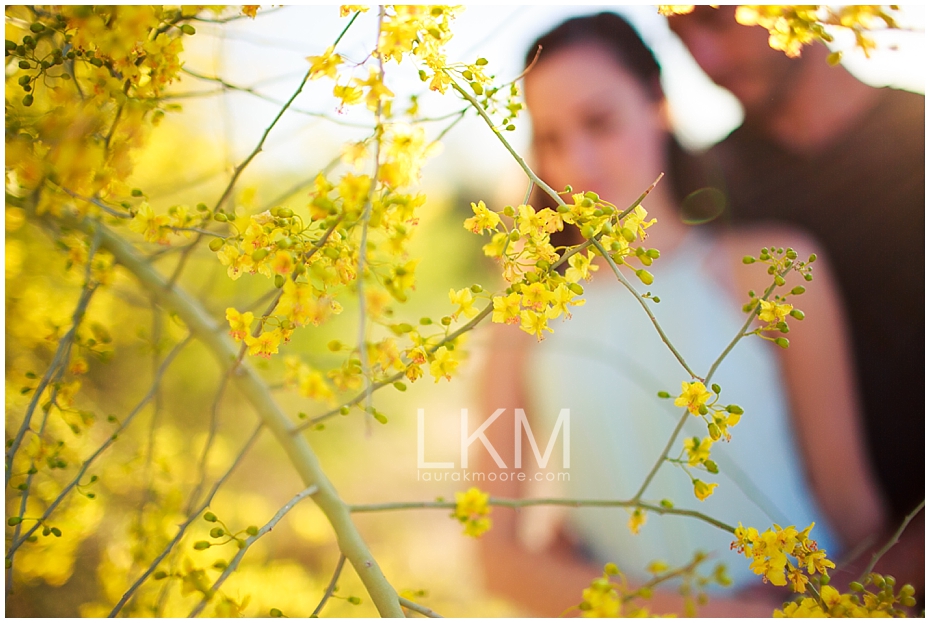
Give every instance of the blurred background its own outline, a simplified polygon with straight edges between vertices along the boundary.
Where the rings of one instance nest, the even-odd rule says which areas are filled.
[[[7,614],[15,616],[104,616],[162,542],[175,533],[176,516],[159,510],[179,508],[198,478],[191,468],[206,443],[206,426],[220,376],[216,364],[195,344],[184,351],[162,386],[157,409],[149,408],[134,425],[130,438],[101,460],[95,499],[80,497],[62,511],[63,537],[22,555],[16,572],[21,588],[8,598]],[[166,116],[138,157],[132,185],[143,189],[157,213],[177,204],[213,203],[234,167],[250,152],[307,70],[306,56],[322,54],[346,23],[335,6],[262,8],[255,19],[197,25],[197,35],[185,39],[185,75],[170,89],[180,110]],[[368,425],[358,414],[333,420],[308,436],[336,488],[349,504],[450,499],[463,484],[418,481],[416,409],[426,411],[428,460],[450,460],[457,452],[460,409],[476,409],[483,334],[479,329],[467,341],[471,357],[454,381],[435,383],[427,375],[402,394],[389,388],[375,395],[375,405],[389,417],[388,425]],[[462,228],[471,201],[483,200],[493,209],[520,202],[527,186],[521,171],[482,121],[471,114],[450,129],[450,118],[425,124],[431,139],[444,132],[443,148],[423,169],[422,187],[429,198],[410,255],[421,258],[415,293],[400,311],[406,320],[449,313],[448,291],[479,283],[496,290],[501,280],[480,250],[485,241]],[[519,76],[527,47],[539,35],[570,16],[615,9],[630,18],[659,57],[676,132],[685,146],[699,150],[722,138],[742,120],[738,103],[704,77],[652,6],[603,7],[474,6],[457,16],[447,58],[454,62],[488,58],[488,70],[503,83]],[[393,586],[446,616],[509,616],[522,614],[513,606],[488,594],[483,585],[474,540],[462,534],[461,525],[442,510],[408,510],[356,516],[359,527]],[[236,187],[236,204],[251,213],[278,206],[305,210],[307,190],[317,172],[339,154],[344,143],[366,137],[371,117],[361,110],[339,111],[329,79],[309,83]],[[265,617],[273,607],[290,616],[308,616],[321,597],[339,557],[330,528],[313,504],[305,501],[253,548],[223,590],[240,601],[250,597],[241,614]],[[114,336],[112,361],[91,367],[82,399],[96,410],[123,416],[147,389],[152,377],[152,355],[185,334],[179,324],[152,312],[145,295],[123,274],[97,298],[88,315],[131,329]],[[49,252],[49,240],[12,220],[8,211],[6,276],[27,294],[7,303],[7,411],[21,411],[27,401],[9,370],[36,369],[42,360],[29,342],[33,315],[54,314],[55,303],[76,296],[81,280],[45,274],[37,258]],[[212,510],[233,529],[263,524],[303,486],[271,437],[265,434],[216,497]],[[901,16],[904,32],[878,34],[879,50],[870,60],[853,51],[845,56],[849,69],[866,82],[923,92],[926,67],[923,6],[907,6]],[[234,284],[211,253],[193,259],[183,283],[221,319],[226,306],[244,307],[264,293],[266,282],[246,277]],[[210,479],[223,474],[255,425],[255,416],[232,390],[220,400],[217,442],[207,458]],[[348,305],[345,313],[322,327],[298,331],[282,354],[295,354],[324,369],[339,362],[325,345],[336,337],[354,343],[356,319]],[[423,117],[440,118],[461,108],[459,99],[429,92],[413,65],[386,64],[397,111],[416,95]],[[323,616],[371,616],[377,614],[348,564]],[[362,61],[373,46],[377,20],[371,12],[360,17],[337,48],[348,60]],[[209,566],[219,553],[192,551],[189,544],[207,535],[210,525],[199,521],[183,554],[170,564]],[[196,599],[176,582],[159,615],[184,615]],[[318,414],[328,409],[282,389],[276,394],[288,413]],[[519,153],[528,152],[529,120],[521,115],[511,139]],[[256,363],[270,379],[281,379],[283,364],[280,357]],[[160,533],[162,541],[132,546],[132,535]],[[73,303],[60,305],[64,323]],[[849,50],[851,42],[838,38],[837,47]],[[348,596],[362,596],[361,605],[350,604]]]

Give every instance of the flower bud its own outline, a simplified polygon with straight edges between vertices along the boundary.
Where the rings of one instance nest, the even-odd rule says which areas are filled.
[[[775,343],[780,347],[786,349],[789,347],[789,340],[783,337],[779,337],[775,339]]]
[[[393,383],[393,386],[399,391],[406,391],[407,387],[406,386],[403,382],[398,381],[398,382]]]
[[[653,283],[654,279],[653,275],[648,271],[644,269],[640,269],[634,272],[642,283],[646,285],[650,285]]]
[[[213,219],[218,222],[227,222],[228,218],[226,214],[221,212],[217,212],[216,214],[215,212]]]
[[[659,391],[657,395],[658,395],[658,397],[662,399],[666,399],[671,398],[671,396],[669,392],[665,391]]]
[[[803,320],[805,316],[803,311],[799,309],[794,309],[790,312],[790,316],[798,320]]]
[[[225,532],[222,527],[214,527],[210,532],[210,536],[213,538],[219,538],[223,536],[224,536]]]
[[[209,246],[210,251],[216,252],[220,250],[225,244],[225,239],[221,238],[215,238],[210,241]]]
[[[184,24],[180,26],[181,32],[186,35],[193,35],[197,32],[195,28],[189,24]]]
[[[267,249],[262,248],[254,250],[251,255],[251,259],[256,262],[258,262],[266,258],[269,253]]]
[[[203,519],[208,522],[216,522],[217,520],[217,516],[213,513],[209,511],[208,511],[203,515]]]
[[[742,262],[745,264],[751,264],[755,262],[757,260],[752,256],[748,255],[743,257]]]
[[[664,508],[668,508],[669,509],[674,508],[674,505],[672,501],[668,499],[663,499],[660,501],[660,505]]]
[[[862,592],[864,591],[864,587],[860,582],[854,581],[849,584],[850,590],[854,592]]]
[[[715,383],[711,385],[712,392],[716,394],[720,394],[721,390],[720,386]]]
[[[714,461],[710,459],[706,459],[703,464],[709,473],[716,474],[720,471],[717,465]]]
[[[607,563],[604,568],[604,572],[608,575],[619,575],[620,571],[616,564],[612,563]]]
[[[258,530],[257,526],[251,525],[246,528],[246,533],[251,536],[257,536],[258,532]]]
[[[207,541],[199,541],[193,544],[193,548],[199,551],[207,549],[211,547],[211,543]]]

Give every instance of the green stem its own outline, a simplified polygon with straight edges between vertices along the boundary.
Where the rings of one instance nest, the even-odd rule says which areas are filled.
[[[623,275],[616,263],[609,255],[597,239],[592,238],[593,244],[609,264],[618,280],[634,297],[646,313],[660,337],[662,341],[668,348],[688,374],[694,379],[703,380],[694,373],[688,365],[682,356],[672,344],[658,322],[645,300],[635,289]]]
[[[323,471],[315,454],[304,439],[293,434],[293,427],[290,420],[273,398],[265,382],[253,367],[244,362],[239,364],[239,373],[232,376],[232,382],[256,411],[274,435],[307,486],[316,484],[319,490],[312,496],[334,528],[340,550],[346,555],[358,574],[382,616],[402,617],[403,613],[397,603],[397,594],[384,575],[352,521],[347,507]],[[142,257],[130,243],[103,225],[99,225],[102,237],[101,246],[111,252],[117,261],[133,274],[159,301],[161,305],[176,312],[190,330],[213,354],[224,368],[238,358],[237,346],[224,335],[224,327],[219,326],[201,304],[176,285],[171,283]],[[86,219],[78,225],[84,230],[93,230],[93,222]]]
[[[612,507],[639,508],[663,515],[675,515],[692,517],[706,522],[731,534],[735,531],[735,527],[700,512],[686,509],[668,508],[642,502],[634,499],[628,500],[583,500],[552,498],[518,499],[500,498],[491,497],[488,502],[489,506],[505,507],[516,509],[535,506],[564,506],[577,508],[586,507]],[[456,503],[445,501],[432,501],[430,502],[403,502],[361,505],[352,505],[348,507],[351,513],[376,512],[415,509],[456,509]]]

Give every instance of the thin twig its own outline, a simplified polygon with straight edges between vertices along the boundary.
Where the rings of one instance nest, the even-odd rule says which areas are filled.
[[[314,618],[318,616],[329,599],[332,595],[337,585],[338,579],[341,574],[346,558],[344,554],[340,554],[339,560],[330,582],[321,600],[310,616]]]
[[[216,482],[201,505],[189,514],[185,522],[180,525],[178,531],[172,540],[159,555],[152,562],[148,568],[133,584],[124,594],[108,616],[112,618],[116,616],[146,579],[156,570],[158,566],[183,537],[188,527],[208,508],[217,492],[230,476],[251,448],[263,428],[263,423],[260,422],[234,460],[232,464],[228,469]]]
[[[443,618],[443,617],[428,607],[423,606],[403,597],[399,597],[399,602],[401,606],[429,618]]]
[[[207,466],[208,456],[217,433],[219,417],[219,408],[229,382],[229,378],[235,366],[230,366],[223,375],[211,406],[211,412],[207,439],[199,461],[199,479],[197,484],[192,490],[188,498],[188,503],[184,513],[190,514],[199,497],[207,478]]]
[[[860,577],[859,582],[864,584],[869,575],[872,573],[876,565],[879,561],[893,546],[897,544],[902,534],[910,523],[925,506],[925,499],[912,511],[907,515],[891,538],[873,555],[868,566]]]
[[[186,339],[176,345],[164,360],[153,383],[146,394],[133,409],[112,435],[84,462],[74,479],[70,482],[48,506],[42,515],[36,522],[20,539],[13,542],[7,555],[7,559],[11,558],[13,554],[47,519],[73,488],[78,485],[86,472],[98,457],[113,444],[120,434],[125,431],[145,405],[153,399],[157,392],[163,376],[172,362],[182,349],[190,343],[193,336],[189,335]]]
[[[737,333],[711,366],[705,378],[704,383],[709,383],[719,366],[740,340],[744,338],[747,330],[756,318],[761,301],[767,300],[777,286],[774,281],[767,289],[759,301],[748,314],[745,322]],[[685,409],[666,445],[642,484],[633,499],[638,501],[646,490],[661,466],[665,461],[679,434],[690,416],[690,412]],[[782,277],[791,269],[789,268],[782,272]]]
[[[187,618],[193,618],[199,615],[210,599],[215,594],[230,575],[235,571],[248,549],[260,538],[272,530],[283,517],[300,501],[317,492],[318,488],[316,485],[311,485],[296,495],[275,514],[270,521],[266,524],[254,535],[245,540],[244,544],[201,601],[189,614]]]
[[[535,506],[563,506],[576,508],[589,507],[610,508],[614,507],[633,508],[639,508],[663,515],[673,515],[693,517],[702,520],[731,534],[735,531],[735,527],[700,512],[686,509],[668,508],[638,501],[634,499],[628,500],[586,500],[551,498],[539,498],[517,499],[491,497],[488,501],[489,506],[507,507],[516,509]],[[350,505],[349,510],[354,513],[417,509],[456,509],[456,503],[448,501],[430,501],[428,502],[404,502],[358,505]]]
[[[694,373],[688,365],[683,357],[673,345],[658,322],[651,309],[644,299],[635,289],[624,276],[615,262],[596,238],[593,244],[609,264],[617,279],[634,297],[646,313],[654,327],[658,333],[662,341],[672,353],[688,374],[694,379],[703,380]]]

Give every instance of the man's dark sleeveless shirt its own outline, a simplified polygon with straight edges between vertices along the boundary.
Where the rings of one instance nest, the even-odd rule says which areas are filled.
[[[856,122],[850,131],[814,156],[791,153],[745,124],[700,158],[697,165],[677,156],[673,176],[683,198],[695,189],[711,186],[722,190],[726,198],[726,210],[716,222],[726,224],[781,222],[797,226],[816,236],[828,256],[839,284],[853,339],[857,377],[866,423],[865,428],[873,465],[896,519],[911,511],[924,497],[924,322],[925,126],[924,95],[884,88],[876,105]],[[707,192],[684,201],[686,218],[707,209]],[[803,296],[796,303],[803,310]]]

